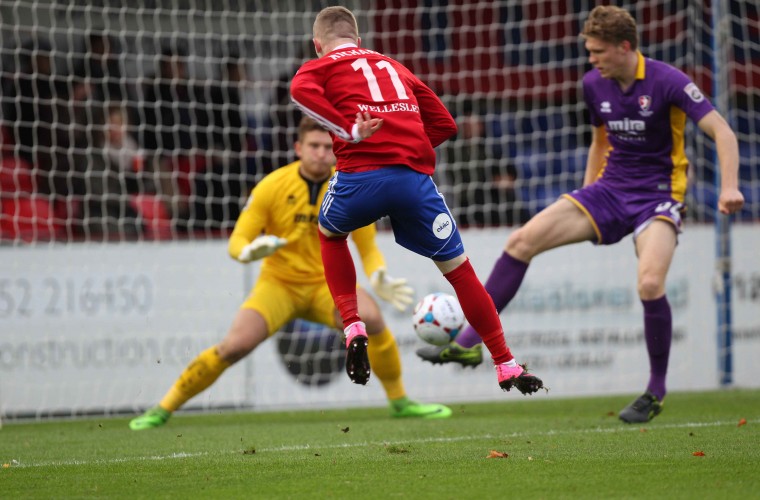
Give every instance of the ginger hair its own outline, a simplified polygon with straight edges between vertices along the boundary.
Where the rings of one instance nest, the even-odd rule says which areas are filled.
[[[608,43],[618,45],[625,41],[629,42],[632,50],[637,50],[638,46],[638,39],[636,21],[629,12],[620,7],[606,5],[608,6],[598,6],[593,9],[585,23],[582,31],[581,36],[585,38],[595,38]]]

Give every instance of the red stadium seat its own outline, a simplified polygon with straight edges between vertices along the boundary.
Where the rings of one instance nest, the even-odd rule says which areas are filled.
[[[9,156],[12,154],[15,143],[13,132],[7,125],[0,125],[0,150],[3,156]]]
[[[0,193],[6,194],[20,192],[31,193],[34,189],[34,185],[31,165],[25,160],[6,156],[0,159]]]
[[[26,242],[50,241],[56,238],[59,229],[56,223],[50,200],[46,197],[23,193],[9,194],[4,191],[0,201],[1,206],[0,213],[0,240],[9,241],[20,240]]]
[[[197,175],[201,175],[207,169],[207,159],[201,155],[194,155],[192,156],[180,156],[173,159],[172,166],[174,174],[177,176],[177,182],[179,193],[186,196],[192,195],[193,189],[193,180]]]
[[[158,196],[145,194],[141,194],[131,196],[130,203],[135,210],[143,217],[147,236],[148,239],[167,240],[172,238],[171,216],[165,205]]]

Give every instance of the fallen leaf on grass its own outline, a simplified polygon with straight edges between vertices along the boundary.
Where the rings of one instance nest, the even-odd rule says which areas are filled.
[[[388,453],[395,454],[401,454],[410,453],[410,450],[402,446],[396,445],[390,445],[386,444],[385,446]]]
[[[739,421],[737,426],[740,427],[747,424],[747,420],[745,418],[741,418]]]
[[[647,430],[649,429],[644,428],[640,428],[640,432],[644,433],[649,431]]]
[[[486,458],[508,458],[509,456],[507,453],[494,450],[490,450],[489,454]]]
[[[702,457],[705,456],[705,453],[702,451],[696,451],[691,454],[694,456]]]

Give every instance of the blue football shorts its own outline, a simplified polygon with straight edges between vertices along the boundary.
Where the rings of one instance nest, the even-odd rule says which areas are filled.
[[[387,166],[375,170],[359,172],[336,172],[330,182],[319,212],[319,224],[334,233],[347,233],[370,224],[385,216],[389,216],[396,242],[411,251],[437,261],[447,261],[462,254],[464,250],[459,231],[442,195],[431,177],[404,166]]]

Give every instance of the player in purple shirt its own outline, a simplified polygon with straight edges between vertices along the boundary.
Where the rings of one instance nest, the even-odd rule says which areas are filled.
[[[645,392],[620,412],[620,419],[628,423],[649,421],[661,411],[666,389],[665,381],[672,336],[672,315],[665,293],[665,280],[676,246],[681,224],[680,214],[686,189],[688,161],[684,152],[684,133],[687,117],[716,142],[722,182],[717,208],[725,215],[741,210],[744,201],[738,186],[738,146],[736,136],[723,118],[684,73],[664,63],[645,58],[639,51],[635,20],[626,10],[612,6],[598,6],[592,10],[582,32],[592,69],[583,78],[584,97],[590,113],[593,132],[582,188],[565,195],[511,234],[485,285],[499,311],[503,310],[517,292],[532,258],[549,249],[584,241],[603,245],[614,244],[632,232],[638,261],[638,290],[644,311],[644,328],[650,367],[650,379]],[[454,362],[474,366],[482,360],[480,338],[468,327],[448,346],[423,348],[417,351],[419,356],[434,363]]]

